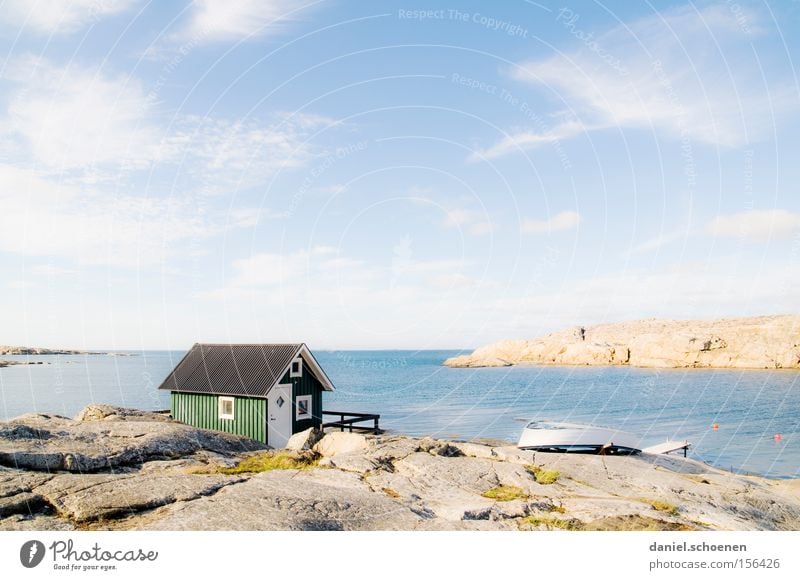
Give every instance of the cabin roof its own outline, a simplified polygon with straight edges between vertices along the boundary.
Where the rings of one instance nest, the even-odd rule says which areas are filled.
[[[192,347],[158,388],[164,390],[205,394],[265,397],[270,390],[286,374],[292,361],[300,356],[325,390],[334,391],[333,384],[319,365],[311,352],[304,343],[286,344],[204,344],[196,343]]]

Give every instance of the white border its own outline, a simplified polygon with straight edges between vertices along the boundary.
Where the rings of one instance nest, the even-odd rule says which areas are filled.
[[[64,575],[82,579],[96,578],[120,580],[193,575],[200,578],[251,576],[254,567],[263,566],[264,545],[282,556],[269,565],[273,576],[296,573],[298,563],[308,559],[308,540],[315,540],[314,549],[317,561],[356,562],[365,570],[385,570],[388,562],[392,562],[392,574],[382,574],[389,580],[398,577],[442,576],[474,579],[530,577],[534,565],[537,577],[572,578],[595,578],[611,576],[617,580],[666,580],[677,579],[728,580],[763,578],[770,580],[796,579],[800,570],[796,555],[800,532],[701,532],[575,532],[553,531],[524,532],[456,531],[364,531],[353,534],[329,531],[311,533],[298,531],[226,531],[166,532],[136,530],[62,532],[34,531],[35,522],[29,530],[0,532],[0,560],[4,577],[38,579]],[[50,545],[56,541],[73,541],[75,552],[92,551],[95,544],[105,551],[157,551],[156,561],[108,562],[63,560],[63,551],[56,559]],[[780,569],[650,569],[655,560],[707,562],[731,561],[739,558],[780,559]],[[686,543],[745,543],[748,548],[747,553],[721,552],[659,552],[651,550],[653,543],[679,544]],[[20,549],[23,543],[34,538],[45,544],[46,554],[41,564],[33,569],[24,569],[20,562]],[[398,549],[411,552],[419,546],[435,545],[459,556],[452,558],[397,558]],[[352,567],[333,567],[325,572],[325,580],[352,580]],[[82,572],[83,565],[115,565],[110,573]],[[71,570],[54,570],[54,564],[76,567]],[[227,529],[236,529],[236,519],[232,516]],[[220,554],[237,554],[236,558],[218,558]],[[380,522],[382,515],[375,513],[376,522]],[[534,544],[537,552],[530,556]]]
[[[219,396],[218,399],[218,418],[221,420],[235,420],[235,397],[229,397]],[[223,403],[230,401],[231,403],[232,410],[230,414],[225,414],[223,411]]]
[[[296,420],[307,420],[313,418],[313,402],[312,395],[303,395],[301,396],[297,396],[295,400],[295,406]],[[302,399],[308,402],[307,408],[308,412],[306,415],[300,415],[300,406],[299,404]]]
[[[303,373],[303,360],[302,356],[297,356],[290,362],[289,367],[289,374],[290,378],[297,378],[302,377]],[[295,363],[299,363],[299,370],[295,372],[293,369]]]

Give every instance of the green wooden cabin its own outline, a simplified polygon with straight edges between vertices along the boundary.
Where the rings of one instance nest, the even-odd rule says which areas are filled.
[[[305,344],[195,344],[164,381],[158,389],[171,391],[171,411],[173,418],[196,427],[234,433],[255,439],[275,448],[284,447],[291,435],[312,427],[320,427],[322,423],[322,392],[334,390],[334,386]]]

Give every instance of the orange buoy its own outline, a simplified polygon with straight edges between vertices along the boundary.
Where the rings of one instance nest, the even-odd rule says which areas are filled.
[[[782,437],[780,433],[778,433],[774,435],[774,440],[777,441],[781,441]]]
[[[719,427],[718,423],[713,423],[712,425],[712,429],[714,430],[718,430],[719,428]]]

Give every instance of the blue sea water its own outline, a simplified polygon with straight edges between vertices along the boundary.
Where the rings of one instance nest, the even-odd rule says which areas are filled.
[[[532,418],[573,421],[618,427],[642,435],[644,446],[668,439],[689,439],[694,445],[693,456],[716,466],[777,477],[800,477],[800,371],[665,370],[612,367],[517,367],[478,369],[452,369],[441,366],[441,362],[456,351],[318,351],[314,353],[338,389],[324,396],[324,409],[381,413],[381,427],[402,433],[459,439],[492,438],[515,442],[526,421]],[[92,402],[148,409],[168,408],[168,394],[156,389],[184,352],[151,351],[133,353],[129,356],[83,355],[74,356],[2,357],[50,364],[13,366],[0,369],[0,418],[6,419],[30,412],[53,413],[70,416]]]

